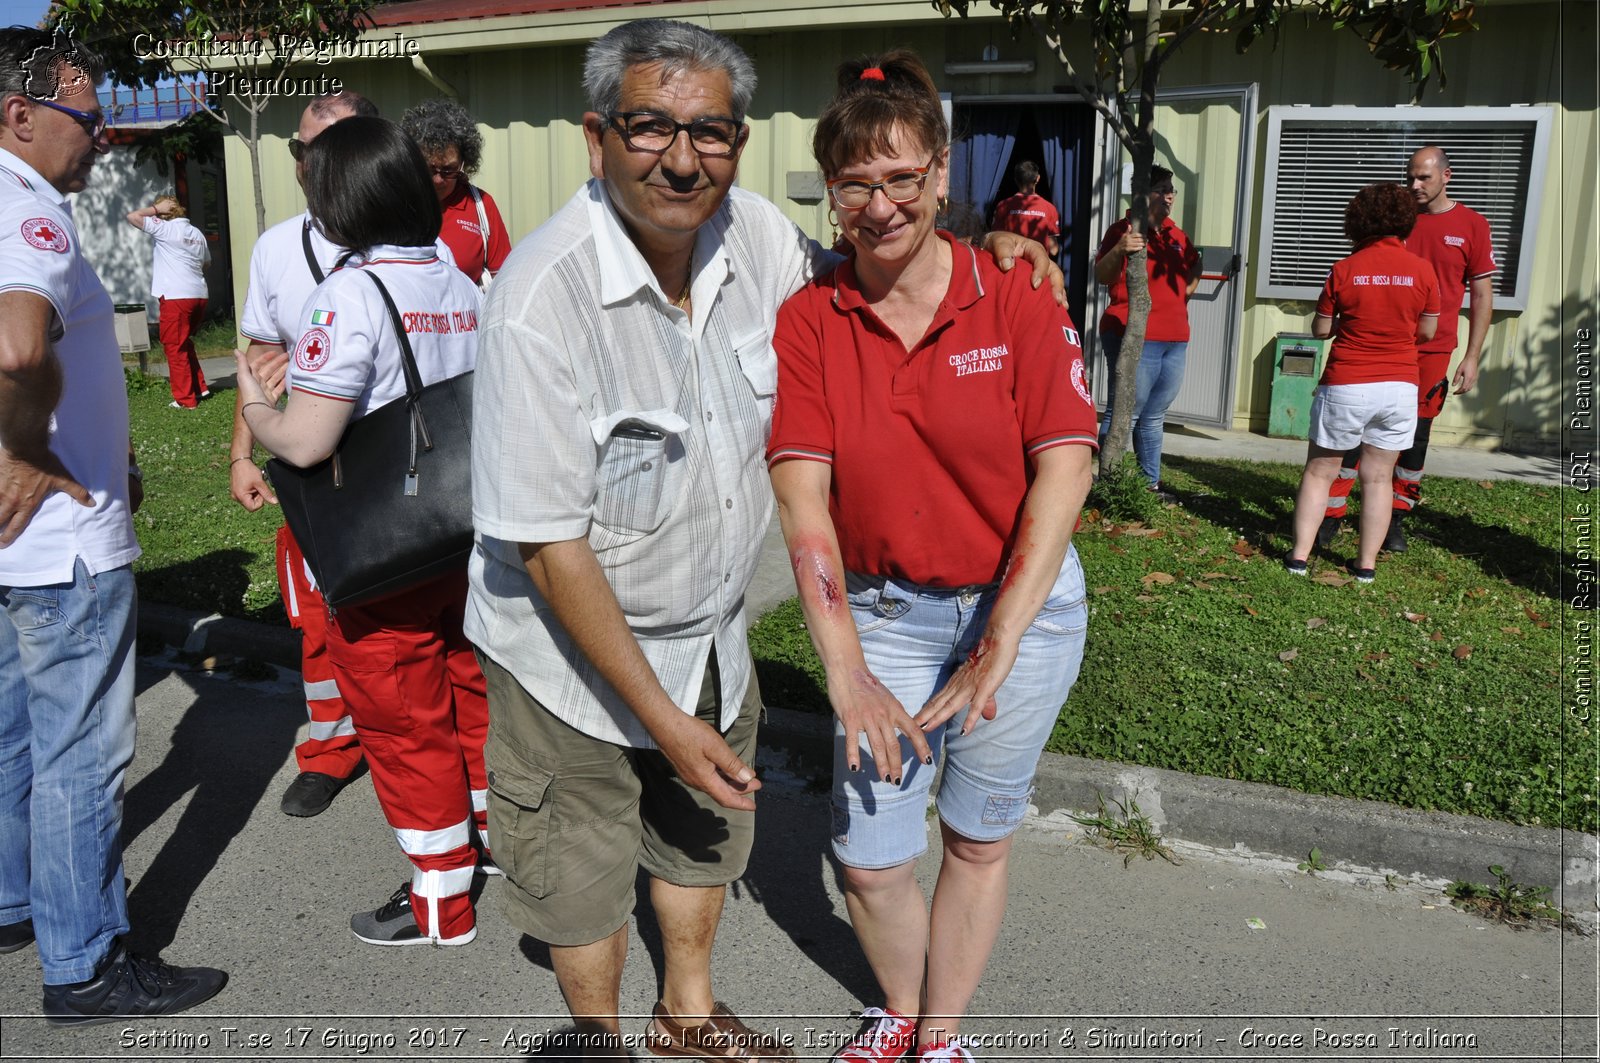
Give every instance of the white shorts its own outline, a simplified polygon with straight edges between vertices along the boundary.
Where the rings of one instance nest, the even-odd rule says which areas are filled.
[[[1363,443],[1385,450],[1404,451],[1412,445],[1417,422],[1417,388],[1415,384],[1390,381],[1340,385],[1323,385],[1316,389],[1310,413],[1310,442],[1326,449],[1348,451]]]

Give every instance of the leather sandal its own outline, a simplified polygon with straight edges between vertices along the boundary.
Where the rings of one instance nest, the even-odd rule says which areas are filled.
[[[751,1029],[721,1002],[715,1003],[711,1014],[705,1022],[695,1026],[685,1026],[672,1018],[659,1000],[653,1009],[653,1020],[646,1032],[646,1047],[655,1056],[735,1061],[739,1063],[757,1063],[762,1060],[795,1059],[794,1051],[771,1034],[759,1033]]]

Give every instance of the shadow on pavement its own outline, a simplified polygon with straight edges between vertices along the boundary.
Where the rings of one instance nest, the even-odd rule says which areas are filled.
[[[291,754],[298,728],[304,717],[304,705],[293,697],[235,700],[224,684],[206,683],[179,720],[164,760],[126,793],[124,820],[124,846],[154,825],[189,794],[188,802],[157,855],[129,891],[131,938],[137,949],[154,954],[169,946],[200,885],[214,869],[224,851],[255,814],[275,774]]]

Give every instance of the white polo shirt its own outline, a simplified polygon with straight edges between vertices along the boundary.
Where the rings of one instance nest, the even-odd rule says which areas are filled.
[[[209,294],[202,268],[211,258],[206,236],[184,217],[165,220],[147,216],[143,221],[143,231],[154,239],[151,293],[159,298],[176,299],[204,299]]]
[[[459,270],[439,259],[434,248],[413,248],[379,245],[329,276],[308,298],[287,374],[286,386],[290,391],[353,403],[355,419],[406,394],[397,330],[376,285],[364,273],[376,274],[391,294],[402,320],[424,385],[472,371],[476,357],[481,296],[476,286]]]
[[[309,238],[311,253],[325,278],[332,274],[345,250],[323,236],[308,211],[270,227],[258,239],[251,255],[249,282],[239,328],[242,335],[257,342],[294,347],[306,323],[302,315],[308,299],[319,283],[308,264],[302,232]],[[454,266],[456,261],[442,241],[436,241],[435,251],[446,265]]]
[[[113,303],[85,257],[67,200],[15,154],[0,148],[0,292],[25,291],[47,299],[54,311],[49,337],[63,372],[63,393],[50,421],[49,446],[71,475],[91,493],[96,505],[89,509],[62,493],[49,494],[18,541],[0,550],[0,586],[38,587],[72,581],[75,558],[82,558],[90,574],[131,564],[140,553],[133,529],[128,494],[129,417],[122,364],[113,324]]]

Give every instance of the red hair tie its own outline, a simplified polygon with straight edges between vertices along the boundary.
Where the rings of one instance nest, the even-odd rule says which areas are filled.
[[[871,80],[883,82],[886,79],[883,72],[879,67],[868,67],[862,71],[859,76],[859,80]]]

